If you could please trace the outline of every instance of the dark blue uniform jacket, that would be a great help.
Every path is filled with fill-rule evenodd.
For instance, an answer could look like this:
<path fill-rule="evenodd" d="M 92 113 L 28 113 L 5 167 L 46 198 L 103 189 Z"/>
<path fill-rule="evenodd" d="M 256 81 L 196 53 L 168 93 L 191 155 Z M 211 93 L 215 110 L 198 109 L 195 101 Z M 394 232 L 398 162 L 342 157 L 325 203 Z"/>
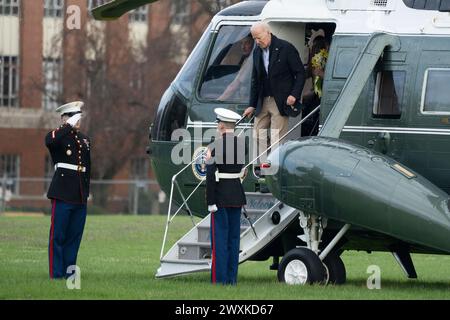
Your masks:
<path fill-rule="evenodd" d="M 55 199 L 64 201 L 69 203 L 78 204 L 86 203 L 89 195 L 91 161 L 90 160 L 90 142 L 88 137 L 70 126 L 69 124 L 65 124 L 48 133 L 45 138 L 45 143 L 50 152 L 52 158 L 53 164 L 60 163 L 66 163 L 87 168 L 85 172 L 62 168 L 58 168 L 55 172 L 47 194 L 48 199 Z"/>
<path fill-rule="evenodd" d="M 226 133 L 219 139 L 214 142 L 214 147 L 211 152 L 212 156 L 211 160 L 207 162 L 206 168 L 207 172 L 206 179 L 206 195 L 207 205 L 217 205 L 217 207 L 240 207 L 246 204 L 246 199 L 243 187 L 239 178 L 231 179 L 221 179 L 217 183 L 215 173 L 217 169 L 221 173 L 240 173 L 245 163 L 245 156 L 246 152 L 244 140 L 237 137 L 230 133 Z M 234 151 L 234 155 L 228 155 L 226 154 Z"/>

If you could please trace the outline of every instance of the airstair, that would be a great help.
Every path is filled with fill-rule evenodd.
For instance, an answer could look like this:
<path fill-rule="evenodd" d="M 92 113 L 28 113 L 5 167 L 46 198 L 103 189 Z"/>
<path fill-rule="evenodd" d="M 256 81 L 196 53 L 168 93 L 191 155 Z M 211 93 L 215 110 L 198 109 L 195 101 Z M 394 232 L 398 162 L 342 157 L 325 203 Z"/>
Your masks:
<path fill-rule="evenodd" d="M 241 220 L 241 233 L 239 262 L 241 263 L 249 259 L 272 241 L 297 215 L 298 211 L 276 200 L 270 193 L 246 192 L 247 202 L 246 208 L 248 220 L 242 213 Z M 160 278 L 202 271 L 209 271 L 211 266 L 210 218 L 209 214 L 179 240 L 178 240 L 161 260 L 161 265 L 157 272 L 156 277 Z M 253 228 L 249 225 L 251 221 Z"/>
<path fill-rule="evenodd" d="M 193 228 L 180 239 L 164 254 L 164 250 L 170 223 L 185 205 L 189 214 L 191 211 L 187 203 L 191 197 L 197 190 L 203 181 L 199 182 L 192 192 L 186 197 L 182 193 L 177 181 L 177 176 L 193 164 L 202 155 L 200 155 L 176 174 L 172 178 L 167 222 L 160 257 L 160 266 L 157 271 L 156 278 L 161 278 L 211 270 L 210 214 L 195 225 L 192 215 Z M 241 218 L 241 228 L 240 243 L 239 264 L 250 259 L 268 245 L 300 214 L 298 210 L 286 205 L 273 197 L 271 193 L 251 192 L 246 192 L 247 204 Z M 175 189 L 179 192 L 184 202 L 172 216 L 172 201 Z M 282 137 L 276 141 L 273 145 L 278 143 L 293 131 L 313 114 L 319 110 L 320 105 L 306 117 L 299 122 Z M 270 147 L 248 164 L 245 168 L 247 168 L 260 158 Z"/>

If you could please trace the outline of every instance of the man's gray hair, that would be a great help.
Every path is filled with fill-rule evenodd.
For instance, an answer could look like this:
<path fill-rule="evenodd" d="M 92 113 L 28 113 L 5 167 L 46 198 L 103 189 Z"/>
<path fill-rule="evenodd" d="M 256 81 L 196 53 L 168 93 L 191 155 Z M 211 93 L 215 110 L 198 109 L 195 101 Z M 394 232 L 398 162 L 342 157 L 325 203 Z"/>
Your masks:
<path fill-rule="evenodd" d="M 257 21 L 251 26 L 250 30 L 252 33 L 255 29 L 260 28 L 265 31 L 268 31 L 270 34 L 271 30 L 270 27 L 268 23 L 264 21 Z"/>

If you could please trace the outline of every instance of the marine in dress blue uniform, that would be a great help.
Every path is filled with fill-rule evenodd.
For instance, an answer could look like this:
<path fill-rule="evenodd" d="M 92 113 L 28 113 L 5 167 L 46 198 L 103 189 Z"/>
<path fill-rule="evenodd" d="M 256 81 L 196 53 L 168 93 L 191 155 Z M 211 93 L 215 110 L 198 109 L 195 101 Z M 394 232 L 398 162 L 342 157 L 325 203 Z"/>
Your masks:
<path fill-rule="evenodd" d="M 214 109 L 217 116 L 219 137 L 214 143 L 214 147 L 208 152 L 206 168 L 206 196 L 208 209 L 211 214 L 211 247 L 212 251 L 211 282 L 214 283 L 235 285 L 237 280 L 239 257 L 240 227 L 240 221 L 242 206 L 246 204 L 245 194 L 241 182 L 244 175 L 242 170 L 245 162 L 245 148 L 244 139 L 240 139 L 234 135 L 234 124 L 241 118 L 237 113 L 221 108 Z"/>
<path fill-rule="evenodd" d="M 52 212 L 48 251 L 49 255 L 49 274 L 51 279 L 64 278 L 70 276 L 68 267 L 75 266 L 85 224 L 87 211 L 87 199 L 89 195 L 90 177 L 90 150 L 91 146 L 89 138 L 78 130 L 79 128 L 83 102 L 77 101 L 60 106 L 55 110 L 61 114 L 62 125 L 46 135 L 45 143 L 50 153 L 55 168 L 55 172 L 50 185 L 47 195 L 52 204 Z"/>

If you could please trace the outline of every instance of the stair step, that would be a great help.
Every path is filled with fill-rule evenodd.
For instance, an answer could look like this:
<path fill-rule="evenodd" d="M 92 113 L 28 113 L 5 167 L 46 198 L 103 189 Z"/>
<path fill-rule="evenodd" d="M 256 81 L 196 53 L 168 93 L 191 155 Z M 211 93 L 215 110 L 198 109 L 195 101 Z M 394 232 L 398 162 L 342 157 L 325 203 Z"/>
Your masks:
<path fill-rule="evenodd" d="M 210 243 L 210 226 L 199 226 L 197 227 L 198 235 L 198 241 L 201 242 L 206 242 Z M 250 226 L 247 220 L 245 218 L 244 220 L 246 221 L 241 221 L 240 232 L 241 234 Z"/>
<path fill-rule="evenodd" d="M 162 259 L 161 262 L 164 263 L 184 264 L 188 264 L 199 265 L 209 264 L 211 261 L 211 259 L 190 260 L 187 259 Z"/>
<path fill-rule="evenodd" d="M 210 230 L 210 226 L 198 226 L 197 229 L 200 230 L 208 230 L 208 231 Z M 245 227 L 241 225 L 241 231 L 245 231 L 247 227 Z M 201 240 L 200 242 L 202 242 Z M 205 240 L 204 242 L 206 242 Z"/>
<path fill-rule="evenodd" d="M 243 262 L 251 258 L 261 250 L 262 250 L 281 233 L 298 214 L 297 210 L 281 203 L 277 200 L 267 212 L 263 207 L 274 200 L 269 196 L 252 193 L 252 199 L 258 207 L 252 208 L 255 210 L 248 210 L 248 214 L 254 226 L 256 235 L 252 231 L 248 224 L 248 220 L 241 216 L 241 234 L 239 262 Z M 210 270 L 211 262 L 211 247 L 209 236 L 210 235 L 209 216 L 206 216 L 200 223 L 181 238 L 170 250 L 161 261 L 161 265 L 157 272 L 156 277 L 166 277 L 190 273 Z M 273 224 L 269 216 L 275 211 L 279 211 L 281 219 L 279 224 Z"/>
<path fill-rule="evenodd" d="M 204 257 L 211 257 L 211 246 L 210 242 L 183 242 L 178 244 L 178 258 L 186 260 L 197 260 L 204 259 Z"/>
<path fill-rule="evenodd" d="M 187 246 L 193 246 L 206 247 L 210 247 L 210 242 L 206 241 L 200 241 L 198 242 L 181 242 L 177 244 L 180 246 L 184 245 Z"/>
<path fill-rule="evenodd" d="M 267 209 L 258 209 L 250 208 L 246 208 L 247 212 L 247 214 L 261 214 L 261 215 L 265 213 L 266 211 L 267 213 Z"/>

